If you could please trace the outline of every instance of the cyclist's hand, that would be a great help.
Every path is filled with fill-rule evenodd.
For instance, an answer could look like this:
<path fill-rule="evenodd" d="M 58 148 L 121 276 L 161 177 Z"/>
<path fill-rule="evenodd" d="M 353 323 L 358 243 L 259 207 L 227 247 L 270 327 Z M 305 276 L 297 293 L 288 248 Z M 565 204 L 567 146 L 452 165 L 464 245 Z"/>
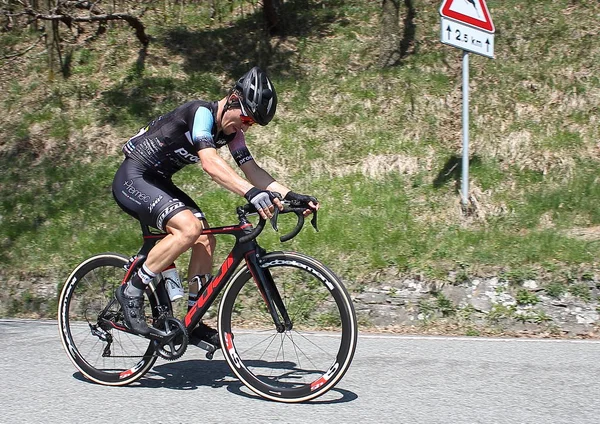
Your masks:
<path fill-rule="evenodd" d="M 267 219 L 272 217 L 274 209 L 273 200 L 281 210 L 281 204 L 275 194 L 269 191 L 259 189 L 255 187 L 253 187 L 246 192 L 244 196 L 248 202 L 252 204 L 256 209 L 259 214 L 263 219 Z"/>
<path fill-rule="evenodd" d="M 308 208 L 304 212 L 304 216 L 310 215 L 313 211 L 317 211 L 320 207 L 320 204 L 316 198 L 312 196 L 300 194 L 290 191 L 289 191 L 284 198 L 284 199 L 288 201 L 292 207 L 304 207 Z"/>

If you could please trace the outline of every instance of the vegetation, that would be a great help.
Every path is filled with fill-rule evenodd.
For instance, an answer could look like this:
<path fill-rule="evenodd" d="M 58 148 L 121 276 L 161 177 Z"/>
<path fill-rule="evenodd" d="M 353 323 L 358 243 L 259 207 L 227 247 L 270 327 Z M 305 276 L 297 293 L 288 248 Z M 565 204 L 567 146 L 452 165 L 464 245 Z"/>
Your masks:
<path fill-rule="evenodd" d="M 110 193 L 112 177 L 121 159 L 120 146 L 150 119 L 191 98 L 218 99 L 238 76 L 255 63 L 269 70 L 281 98 L 277 116 L 267 128 L 252 128 L 248 135 L 251 150 L 261 165 L 299 191 L 316 195 L 323 202 L 319 234 L 308 228 L 283 248 L 271 230 L 261 237 L 267 248 L 300 250 L 319 258 L 336 270 L 353 290 L 382 270 L 444 281 L 449 274 L 513 276 L 516 284 L 533 276 L 546 278 L 554 296 L 565 292 L 590 297 L 579 285 L 568 289 L 572 273 L 578 278 L 594 274 L 600 250 L 596 235 L 600 224 L 600 159 L 598 155 L 600 90 L 599 2 L 591 0 L 487 0 L 496 27 L 494 60 L 471 55 L 471 111 L 470 206 L 465 212 L 460 205 L 461 105 L 461 51 L 439 43 L 439 0 L 412 0 L 414 31 L 402 40 L 405 54 L 395 67 L 378 67 L 381 3 L 373 0 L 285 0 L 286 36 L 267 35 L 258 2 L 220 2 L 220 19 L 215 19 L 208 2 L 168 3 L 148 10 L 140 18 L 151 41 L 140 58 L 140 44 L 128 24 L 109 20 L 104 34 L 63 30 L 63 52 L 69 56 L 68 73 L 51 74 L 39 30 L 13 28 L 0 34 L 0 290 L 0 313 L 18 313 L 25 304 L 44 312 L 37 298 L 50 298 L 73 267 L 87 256 L 104 251 L 134 253 L 140 244 L 138 224 L 118 209 Z M 233 223 L 235 206 L 242 200 L 222 190 L 196 167 L 189 167 L 176 176 L 176 181 L 199 201 L 214 226 Z M 455 307 L 439 296 L 435 308 L 445 315 L 453 313 Z M 536 297 L 521 291 L 520 303 L 536 304 Z"/>

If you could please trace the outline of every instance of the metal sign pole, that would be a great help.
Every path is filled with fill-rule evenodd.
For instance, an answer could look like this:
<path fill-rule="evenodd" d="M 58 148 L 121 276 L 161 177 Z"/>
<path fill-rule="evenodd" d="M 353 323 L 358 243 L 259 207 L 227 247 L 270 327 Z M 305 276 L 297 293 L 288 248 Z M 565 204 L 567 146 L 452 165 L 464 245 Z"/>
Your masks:
<path fill-rule="evenodd" d="M 463 99 L 462 116 L 462 138 L 463 143 L 462 162 L 461 202 L 465 213 L 469 202 L 469 74 L 469 52 L 488 57 L 494 59 L 494 39 L 495 27 L 491 19 L 485 0 L 444 0 L 440 8 L 441 24 L 441 42 L 463 50 L 462 67 L 462 95 Z"/>
<path fill-rule="evenodd" d="M 463 97 L 462 118 L 463 140 L 462 165 L 462 201 L 463 207 L 467 207 L 468 203 L 469 177 L 469 52 L 463 49 L 462 70 L 462 93 Z"/>

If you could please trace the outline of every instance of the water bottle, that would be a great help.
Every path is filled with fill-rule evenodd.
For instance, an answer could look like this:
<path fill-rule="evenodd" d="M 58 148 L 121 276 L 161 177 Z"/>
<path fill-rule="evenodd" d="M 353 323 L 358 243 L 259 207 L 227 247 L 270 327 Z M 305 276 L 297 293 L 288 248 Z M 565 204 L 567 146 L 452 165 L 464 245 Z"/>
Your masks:
<path fill-rule="evenodd" d="M 182 298 L 184 293 L 183 287 L 177 270 L 174 263 L 172 264 L 162 272 L 164 282 L 171 301 L 175 301 Z"/>

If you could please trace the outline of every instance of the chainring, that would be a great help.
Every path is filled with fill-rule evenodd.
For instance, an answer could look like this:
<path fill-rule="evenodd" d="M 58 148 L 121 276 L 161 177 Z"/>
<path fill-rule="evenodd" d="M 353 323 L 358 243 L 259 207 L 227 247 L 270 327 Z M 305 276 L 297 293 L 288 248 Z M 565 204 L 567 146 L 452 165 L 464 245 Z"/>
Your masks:
<path fill-rule="evenodd" d="M 164 359 L 171 361 L 178 359 L 184 354 L 187 349 L 189 340 L 187 330 L 183 323 L 178 319 L 171 317 L 166 317 L 164 320 L 164 329 L 160 328 L 163 331 L 170 335 L 175 332 L 175 337 L 168 342 L 161 344 L 157 342 L 156 353 Z"/>

